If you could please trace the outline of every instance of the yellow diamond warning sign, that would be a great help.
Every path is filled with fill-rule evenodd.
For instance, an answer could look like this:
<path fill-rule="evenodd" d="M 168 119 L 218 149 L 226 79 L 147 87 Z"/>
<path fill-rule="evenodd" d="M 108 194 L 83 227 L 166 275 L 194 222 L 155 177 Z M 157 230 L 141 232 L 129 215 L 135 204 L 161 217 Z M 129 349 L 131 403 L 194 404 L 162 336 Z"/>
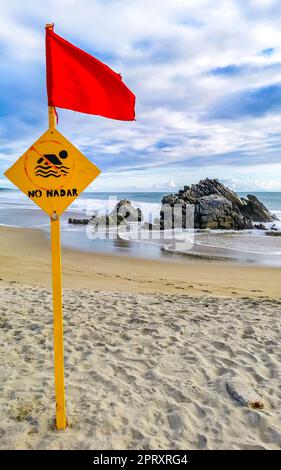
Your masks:
<path fill-rule="evenodd" d="M 100 174 L 100 170 L 92 163 L 73 145 L 58 131 L 54 128 L 50 128 L 18 159 L 12 167 L 7 170 L 5 176 L 23 192 L 44 211 L 51 217 L 54 213 L 61 215 L 64 211 L 89 184 Z"/>

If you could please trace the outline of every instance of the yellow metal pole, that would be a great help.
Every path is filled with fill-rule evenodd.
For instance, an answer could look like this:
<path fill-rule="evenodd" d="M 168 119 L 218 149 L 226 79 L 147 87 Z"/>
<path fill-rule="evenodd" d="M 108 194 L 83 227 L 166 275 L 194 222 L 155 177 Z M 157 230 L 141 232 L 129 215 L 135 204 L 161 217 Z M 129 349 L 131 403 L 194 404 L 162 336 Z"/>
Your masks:
<path fill-rule="evenodd" d="M 56 425 L 57 429 L 66 429 L 66 423 L 65 396 L 64 373 L 64 356 L 63 333 L 62 293 L 61 253 L 60 232 L 60 220 L 58 215 L 54 214 L 50 219 L 51 225 L 51 241 L 52 265 L 53 304 L 54 326 L 54 364 L 55 386 L 56 408 Z M 54 111 L 49 108 L 49 127 L 55 127 L 55 118 Z"/>
<path fill-rule="evenodd" d="M 56 425 L 57 429 L 62 430 L 66 428 L 65 388 L 64 379 L 64 356 L 63 333 L 62 293 L 61 253 L 60 230 L 60 220 L 58 215 L 54 213 L 50 219 L 51 225 L 51 242 L 52 264 L 53 305 L 54 325 L 54 366 L 55 386 L 56 408 Z M 56 117 L 54 107 L 50 106 L 48 108 L 49 126 L 50 130 L 56 128 Z M 47 24 L 45 28 L 52 28 L 53 24 Z"/>
<path fill-rule="evenodd" d="M 58 216 L 57 218 L 51 218 L 51 240 L 52 262 L 53 303 L 54 319 L 54 361 L 55 383 L 56 409 L 56 425 L 57 429 L 66 429 L 65 391 L 64 378 L 64 357 L 63 334 L 62 294 L 61 258 L 60 233 L 60 220 Z"/>

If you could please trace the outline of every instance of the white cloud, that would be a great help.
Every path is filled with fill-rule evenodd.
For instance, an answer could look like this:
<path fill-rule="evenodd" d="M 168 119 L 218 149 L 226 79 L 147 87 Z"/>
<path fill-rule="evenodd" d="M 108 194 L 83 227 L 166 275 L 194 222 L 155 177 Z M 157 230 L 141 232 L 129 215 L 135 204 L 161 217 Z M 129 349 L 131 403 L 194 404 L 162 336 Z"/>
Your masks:
<path fill-rule="evenodd" d="M 173 179 L 169 181 L 167 185 L 168 187 L 172 189 L 176 188 L 176 184 L 174 180 Z"/>
<path fill-rule="evenodd" d="M 124 80 L 137 96 L 137 122 L 125 123 L 59 110 L 59 129 L 92 158 L 100 159 L 105 175 L 99 184 L 110 184 L 121 175 L 128 174 L 123 184 L 142 187 L 155 184 L 162 187 L 172 180 L 175 186 L 184 183 L 188 167 L 189 174 L 207 176 L 216 170 L 218 178 L 235 172 L 234 168 L 244 171 L 245 166 L 263 165 L 266 159 L 272 174 L 278 156 L 280 117 L 273 114 L 252 118 L 242 116 L 239 120 L 209 120 L 205 112 L 215 108 L 217 102 L 228 94 L 281 82 L 281 44 L 280 17 L 275 12 L 279 2 L 260 0 L 248 3 L 231 0 L 188 2 L 184 0 L 108 0 L 48 0 L 44 2 L 2 0 L 0 15 L 0 42 L 3 58 L 1 68 L 6 76 L 21 80 L 22 69 L 30 91 L 44 66 L 44 22 L 54 21 L 57 32 L 89 52 L 94 53 L 123 75 Z M 18 121 L 3 119 L 0 124 L 1 147 L 5 148 L 10 160 L 24 151 L 43 131 L 41 118 L 27 125 L 19 102 Z M 231 65 L 245 68 L 245 72 L 231 75 L 211 75 L 209 70 Z M 46 106 L 40 94 L 40 101 L 28 104 L 36 117 L 39 107 Z M 7 126 L 20 131 L 7 141 Z M 275 52 L 269 56 L 262 55 L 261 50 L 273 47 Z M 153 182 L 151 174 L 160 181 Z M 7 158 L 1 169 L 9 162 Z"/>

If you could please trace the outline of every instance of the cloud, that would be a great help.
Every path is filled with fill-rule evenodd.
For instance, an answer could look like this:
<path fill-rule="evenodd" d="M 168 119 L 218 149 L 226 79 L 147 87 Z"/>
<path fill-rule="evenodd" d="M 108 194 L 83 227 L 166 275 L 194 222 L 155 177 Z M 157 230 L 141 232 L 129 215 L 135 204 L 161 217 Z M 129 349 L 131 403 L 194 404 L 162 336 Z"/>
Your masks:
<path fill-rule="evenodd" d="M 266 48 L 261 51 L 261 55 L 268 57 L 268 56 L 272 56 L 274 54 L 275 50 L 275 48 L 273 47 L 268 47 L 270 48 Z"/>
<path fill-rule="evenodd" d="M 2 171 L 43 133 L 47 125 L 47 109 L 45 83 L 44 26 L 46 20 L 55 22 L 56 32 L 105 62 L 116 71 L 121 72 L 125 82 L 137 95 L 137 121 L 129 124 L 59 109 L 59 129 L 102 169 L 103 173 L 94 186 L 109 190 L 111 185 L 138 187 L 167 187 L 169 180 L 177 185 L 191 183 L 190 178 L 209 176 L 226 177 L 236 171 L 244 171 L 245 167 L 261 167 L 265 160 L 273 173 L 280 158 L 280 139 L 281 59 L 280 2 L 251 1 L 245 2 L 232 0 L 187 2 L 182 0 L 107 0 L 47 0 L 43 2 L 2 0 L 0 15 L 0 82 L 1 88 L 0 129 L 1 156 L 0 167 Z"/>
<path fill-rule="evenodd" d="M 209 117 L 215 119 L 239 119 L 244 116 L 248 116 L 257 117 L 262 116 L 268 113 L 276 113 L 280 112 L 281 106 L 281 83 L 253 89 L 244 90 L 241 92 L 235 93 L 224 97 L 214 105 L 214 110 L 209 111 Z"/>
<path fill-rule="evenodd" d="M 169 181 L 167 185 L 168 187 L 172 189 L 176 188 L 177 185 L 176 184 L 174 180 L 173 179 Z"/>

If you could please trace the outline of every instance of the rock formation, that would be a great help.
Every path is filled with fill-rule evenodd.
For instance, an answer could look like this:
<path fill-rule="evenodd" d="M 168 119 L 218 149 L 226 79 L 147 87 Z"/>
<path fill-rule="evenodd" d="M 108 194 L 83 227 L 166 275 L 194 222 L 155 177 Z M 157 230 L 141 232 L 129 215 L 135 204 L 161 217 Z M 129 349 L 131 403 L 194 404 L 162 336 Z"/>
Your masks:
<path fill-rule="evenodd" d="M 125 219 L 127 223 L 128 222 L 141 222 L 143 219 L 143 215 L 141 209 L 137 208 L 135 208 L 129 200 L 125 199 L 123 199 L 118 202 L 113 210 L 110 215 L 114 217 L 115 216 L 119 217 L 120 221 L 121 221 Z M 122 220 L 121 219 L 122 216 Z"/>
<path fill-rule="evenodd" d="M 237 230 L 246 229 L 250 229 L 254 227 L 253 222 L 270 222 L 277 218 L 270 213 L 264 205 L 254 195 L 248 195 L 247 198 L 242 198 L 237 194 L 225 186 L 216 179 L 211 179 L 207 178 L 194 185 L 186 186 L 176 194 L 167 195 L 162 198 L 162 208 L 160 214 L 160 221 L 161 229 L 178 227 L 187 228 L 191 227 L 186 220 L 186 216 L 193 204 L 194 212 L 194 227 L 200 229 L 232 229 Z M 169 204 L 172 208 L 172 217 L 166 218 L 165 208 L 169 208 Z"/>
<path fill-rule="evenodd" d="M 159 230 L 175 228 L 195 228 L 200 230 L 213 229 L 239 230 L 256 228 L 262 230 L 267 229 L 264 223 L 270 222 L 276 220 L 276 216 L 272 215 L 264 205 L 254 195 L 249 195 L 244 199 L 215 179 L 206 178 L 198 183 L 190 186 L 186 186 L 177 193 L 167 195 L 162 198 L 162 206 L 160 214 L 160 219 L 155 219 L 153 224 L 148 222 L 144 222 L 143 229 L 150 230 Z M 109 215 L 94 215 L 89 219 L 76 219 L 70 218 L 68 223 L 81 224 L 87 224 L 88 222 L 102 226 L 108 226 L 133 223 L 141 223 L 143 220 L 143 215 L 141 210 L 133 206 L 130 200 L 124 199 L 118 202 Z M 274 231 L 273 226 L 271 231 Z"/>
<path fill-rule="evenodd" d="M 135 208 L 129 200 L 124 199 L 119 201 L 109 215 L 94 215 L 89 219 L 83 219 L 69 218 L 67 223 L 78 224 L 88 224 L 89 222 L 100 226 L 107 226 L 120 225 L 121 223 L 126 224 L 133 222 L 143 222 L 143 215 L 141 209 Z"/>
<path fill-rule="evenodd" d="M 82 218 L 84 219 L 77 218 L 79 219 L 75 218 L 69 218 L 68 221 L 68 223 L 72 224 L 87 225 L 89 223 L 89 219 L 87 218 L 88 219 Z"/>

